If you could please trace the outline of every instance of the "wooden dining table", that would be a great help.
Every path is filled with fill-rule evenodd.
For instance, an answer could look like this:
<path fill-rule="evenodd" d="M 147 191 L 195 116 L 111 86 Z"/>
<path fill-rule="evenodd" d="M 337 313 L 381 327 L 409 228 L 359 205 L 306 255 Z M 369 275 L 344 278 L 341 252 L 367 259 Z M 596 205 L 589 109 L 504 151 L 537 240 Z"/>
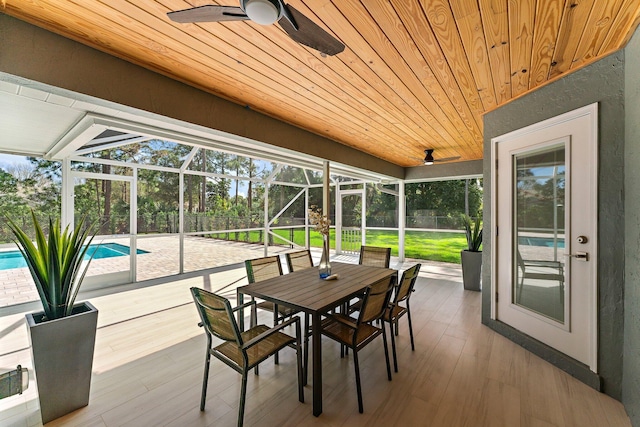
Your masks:
<path fill-rule="evenodd" d="M 312 366 L 313 414 L 318 417 L 322 412 L 322 366 L 321 343 L 321 316 L 364 292 L 366 287 L 380 280 L 397 274 L 396 270 L 386 268 L 331 262 L 332 272 L 339 277 L 335 280 L 324 280 L 319 277 L 318 267 L 314 267 L 297 271 L 237 288 L 238 305 L 244 304 L 243 296 L 246 295 L 270 301 L 275 304 L 290 307 L 310 315 L 311 319 L 312 341 Z M 239 313 L 239 327 L 243 329 L 244 315 Z"/>

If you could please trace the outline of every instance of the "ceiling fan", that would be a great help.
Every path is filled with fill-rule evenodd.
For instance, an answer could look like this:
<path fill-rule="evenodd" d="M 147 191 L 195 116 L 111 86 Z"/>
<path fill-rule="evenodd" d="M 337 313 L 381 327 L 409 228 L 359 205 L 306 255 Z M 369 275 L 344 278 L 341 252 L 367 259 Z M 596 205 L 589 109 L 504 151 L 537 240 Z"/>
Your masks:
<path fill-rule="evenodd" d="M 435 163 L 433 162 L 447 162 L 456 160 L 460 158 L 460 156 L 449 157 L 447 158 L 436 159 L 433 157 L 433 153 L 436 149 L 426 149 L 425 152 L 424 164 L 427 165 L 431 165 Z"/>
<path fill-rule="evenodd" d="M 283 0 L 239 0 L 240 6 L 207 5 L 166 13 L 172 21 L 180 23 L 211 22 L 234 21 L 250 20 L 261 25 L 269 25 L 277 22 L 281 27 L 294 41 L 312 48 L 326 55 L 334 55 L 343 51 L 346 46 L 296 9 L 289 5 L 285 4 Z"/>

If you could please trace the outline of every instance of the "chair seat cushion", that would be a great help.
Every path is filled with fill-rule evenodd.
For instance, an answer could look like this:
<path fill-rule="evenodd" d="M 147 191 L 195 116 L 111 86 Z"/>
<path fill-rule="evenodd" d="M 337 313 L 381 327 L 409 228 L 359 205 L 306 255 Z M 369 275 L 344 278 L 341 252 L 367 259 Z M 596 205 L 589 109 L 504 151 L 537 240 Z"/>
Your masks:
<path fill-rule="evenodd" d="M 356 321 L 352 318 L 342 314 L 328 315 L 322 322 L 322 334 L 323 334 L 339 342 L 348 346 L 353 346 Z M 355 345 L 359 347 L 378 335 L 383 331 L 381 329 L 367 323 L 360 323 L 358 333 Z"/>
<path fill-rule="evenodd" d="M 286 346 L 297 342 L 295 338 L 281 332 L 276 332 L 253 346 L 246 350 L 248 359 L 248 368 L 251 368 L 278 350 Z M 212 353 L 218 357 L 222 356 L 242 369 L 244 366 L 244 359 L 241 350 L 235 342 L 225 342 L 224 343 L 212 349 Z M 267 325 L 259 325 L 241 333 L 242 339 L 245 343 L 250 340 L 270 329 Z"/>

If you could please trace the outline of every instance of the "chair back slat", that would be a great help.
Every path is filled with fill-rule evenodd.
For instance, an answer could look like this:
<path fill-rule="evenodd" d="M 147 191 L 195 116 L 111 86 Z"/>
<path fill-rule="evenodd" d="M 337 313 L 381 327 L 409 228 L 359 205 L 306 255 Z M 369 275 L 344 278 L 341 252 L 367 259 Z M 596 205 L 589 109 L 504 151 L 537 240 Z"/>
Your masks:
<path fill-rule="evenodd" d="M 242 339 L 229 302 L 226 298 L 220 296 L 199 288 L 192 287 L 191 290 L 200 317 L 204 326 L 209 333 L 225 341 L 230 341 L 242 346 Z"/>
<path fill-rule="evenodd" d="M 404 271 L 403 275 L 397 288 L 394 300 L 395 303 L 406 300 L 410 295 L 413 290 L 421 265 L 419 263 Z"/>
<path fill-rule="evenodd" d="M 391 248 L 368 246 L 363 245 L 361 247 L 359 259 L 359 264 L 368 266 L 389 268 L 391 251 Z"/>
<path fill-rule="evenodd" d="M 245 266 L 247 273 L 247 278 L 249 283 L 253 283 L 283 275 L 283 273 L 279 255 L 265 257 L 245 261 Z"/>
<path fill-rule="evenodd" d="M 358 323 L 367 323 L 382 318 L 386 308 L 389 303 L 393 286 L 393 276 L 386 278 L 378 281 L 369 286 L 365 292 L 362 302 L 362 308 L 358 319 Z"/>
<path fill-rule="evenodd" d="M 313 267 L 313 263 L 311 255 L 309 249 L 305 250 L 287 253 L 285 254 L 288 266 L 289 271 L 291 272 Z"/>

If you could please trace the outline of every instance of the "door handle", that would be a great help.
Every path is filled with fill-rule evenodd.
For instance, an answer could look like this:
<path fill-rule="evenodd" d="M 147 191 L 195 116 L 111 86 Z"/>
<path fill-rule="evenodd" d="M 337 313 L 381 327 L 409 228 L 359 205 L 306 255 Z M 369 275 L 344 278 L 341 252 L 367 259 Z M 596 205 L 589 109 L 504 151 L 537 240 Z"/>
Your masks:
<path fill-rule="evenodd" d="M 586 252 L 577 252 L 574 254 L 564 254 L 564 256 L 568 257 L 572 257 L 577 259 L 578 260 L 585 261 L 585 262 L 589 260 L 589 254 Z"/>

